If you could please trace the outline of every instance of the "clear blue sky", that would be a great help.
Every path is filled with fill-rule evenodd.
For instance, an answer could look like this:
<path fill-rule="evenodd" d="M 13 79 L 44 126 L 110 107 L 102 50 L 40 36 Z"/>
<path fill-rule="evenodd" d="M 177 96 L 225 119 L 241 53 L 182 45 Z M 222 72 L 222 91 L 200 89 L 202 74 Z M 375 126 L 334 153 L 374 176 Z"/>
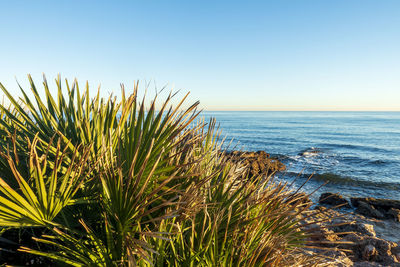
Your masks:
<path fill-rule="evenodd" d="M 169 87 L 191 92 L 191 100 L 200 100 L 202 107 L 208 110 L 400 110 L 400 1 L 385 1 L 353 0 L 333 1 L 284 0 L 278 1 L 111 1 L 3 1 L 1 5 L 0 30 L 0 81 L 17 95 L 15 77 L 26 87 L 26 73 L 31 73 L 37 82 L 41 82 L 41 73 L 45 73 L 50 81 L 59 73 L 66 78 L 77 78 L 82 83 L 88 80 L 94 90 L 100 82 L 103 95 L 119 90 L 120 81 L 130 86 L 136 79 L 155 82 L 159 88 L 168 83 Z"/>

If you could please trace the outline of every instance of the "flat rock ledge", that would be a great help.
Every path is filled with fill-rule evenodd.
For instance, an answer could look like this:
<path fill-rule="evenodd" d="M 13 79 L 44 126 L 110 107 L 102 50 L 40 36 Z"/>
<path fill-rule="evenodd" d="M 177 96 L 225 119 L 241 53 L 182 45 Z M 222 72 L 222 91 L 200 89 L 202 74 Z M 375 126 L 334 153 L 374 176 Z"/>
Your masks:
<path fill-rule="evenodd" d="M 313 234 L 310 241 L 315 242 L 325 249 L 319 250 L 315 248 L 314 253 L 322 253 L 329 257 L 327 261 L 322 266 L 354 266 L 358 267 L 381 266 L 400 266 L 400 226 L 398 214 L 400 206 L 400 201 L 384 199 L 366 198 L 351 198 L 350 202 L 338 194 L 328 193 L 321 194 L 319 205 L 314 208 L 320 212 L 316 216 L 305 219 L 305 223 L 318 222 L 314 224 L 310 224 L 316 234 Z"/>
<path fill-rule="evenodd" d="M 264 151 L 250 152 L 234 151 L 229 152 L 223 152 L 228 159 L 234 163 L 242 162 L 246 168 L 249 168 L 249 174 L 252 175 L 269 174 L 286 170 L 286 166 L 281 162 L 278 159 L 270 157 L 270 155 Z"/>
<path fill-rule="evenodd" d="M 370 197 L 366 198 L 350 198 L 350 202 L 342 196 L 336 193 L 322 193 L 319 199 L 319 204 L 331 206 L 336 209 L 341 208 L 355 208 L 355 212 L 359 214 L 363 215 L 367 217 L 385 220 L 393 220 L 399 222 L 400 220 L 400 200 L 378 199 Z"/>

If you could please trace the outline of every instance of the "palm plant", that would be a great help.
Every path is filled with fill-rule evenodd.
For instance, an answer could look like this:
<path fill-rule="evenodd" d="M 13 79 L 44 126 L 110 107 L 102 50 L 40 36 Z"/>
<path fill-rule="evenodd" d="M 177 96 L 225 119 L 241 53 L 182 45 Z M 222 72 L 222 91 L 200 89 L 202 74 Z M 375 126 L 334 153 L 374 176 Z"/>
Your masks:
<path fill-rule="evenodd" d="M 46 177 L 42 177 L 46 168 L 38 172 L 37 185 L 49 184 L 53 191 L 58 182 L 57 177 L 63 164 L 71 169 L 77 169 L 72 160 L 53 152 L 60 150 L 52 145 L 54 139 L 65 144 L 64 151 L 78 151 L 74 148 L 82 144 L 86 149 L 85 154 L 78 154 L 79 161 L 86 160 L 86 166 L 96 166 L 80 176 L 78 184 L 73 184 L 71 177 L 69 183 L 75 186 L 73 193 L 79 196 L 80 202 L 68 203 L 69 207 L 63 207 L 63 213 L 71 213 L 75 216 L 67 216 L 73 221 L 65 221 L 63 226 L 77 226 L 76 220 L 77 214 L 87 220 L 88 215 L 84 210 L 96 210 L 101 212 L 88 220 L 95 221 L 101 219 L 105 221 L 104 228 L 105 237 L 110 238 L 110 229 L 119 236 L 116 246 L 111 247 L 116 251 L 110 259 L 126 260 L 124 256 L 129 254 L 131 261 L 133 250 L 127 244 L 136 238 L 126 239 L 134 229 L 129 227 L 139 222 L 141 217 L 154 220 L 154 213 L 166 205 L 165 197 L 172 189 L 165 188 L 175 169 L 166 165 L 169 152 L 175 145 L 175 137 L 193 121 L 197 114 L 195 110 L 197 102 L 182 113 L 178 110 L 184 101 L 182 100 L 175 109 L 166 107 L 173 96 L 169 95 L 158 113 L 155 112 L 155 98 L 149 110 L 145 111 L 144 100 L 141 104 L 137 102 L 136 91 L 126 99 L 122 89 L 122 101 L 118 103 L 109 99 L 105 102 L 97 95 L 89 105 L 88 86 L 85 94 L 79 98 L 79 85 L 75 82 L 71 90 L 66 82 L 69 101 L 65 100 L 61 90 L 60 79 L 56 80 L 58 88 L 58 106 L 50 94 L 46 80 L 44 84 L 47 101 L 47 105 L 42 102 L 31 78 L 29 78 L 38 109 L 33 104 L 21 88 L 24 97 L 19 104 L 3 86 L 2 88 L 12 104 L 11 108 L 1 107 L 4 114 L 0 120 L 6 134 L 14 138 L 3 138 L 4 146 L 14 146 L 15 159 L 24 154 L 26 162 L 33 162 L 38 158 L 36 150 L 43 152 L 43 156 L 53 172 Z M 29 173 L 22 174 L 13 172 L 18 179 L 17 190 L 28 188 Z M 54 231 L 54 216 L 41 221 L 39 225 Z M 38 226 L 38 223 L 22 224 L 16 219 L 15 227 Z M 32 190 L 25 194 L 27 198 L 37 194 L 43 194 L 44 190 L 36 192 Z M 9 169 L 13 170 L 13 160 L 9 157 L 4 157 L 10 164 Z M 37 131 L 32 146 L 30 140 L 34 131 Z M 25 146 L 33 147 L 31 153 L 27 153 Z M 38 141 L 41 146 L 47 145 L 46 150 L 37 146 Z M 74 229 L 63 228 L 74 234 Z M 54 198 L 54 193 L 45 195 Z M 78 92 L 75 99 L 75 87 Z M 11 129 L 17 134 L 11 135 Z M 2 226 L 11 226 L 5 222 Z M 82 190 L 89 187 L 93 190 Z M 9 191 L 14 189 L 8 186 Z M 6 212 L 12 213 L 9 208 Z M 139 226 L 137 232 L 141 231 Z"/>
<path fill-rule="evenodd" d="M 63 94 L 60 77 L 56 81 L 58 92 L 57 102 L 51 95 L 46 79 L 44 79 L 45 102 L 41 99 L 33 81 L 29 75 L 34 101 L 30 99 L 21 87 L 23 98 L 18 101 L 0 84 L 10 103 L 10 108 L 0 104 L 0 141 L 5 150 L 1 152 L 0 167 L 5 176 L 0 182 L 0 226 L 21 228 L 36 227 L 42 229 L 43 236 L 33 238 L 40 246 L 33 247 L 21 246 L 18 251 L 46 257 L 72 266 L 147 266 L 151 265 L 204 266 L 278 265 L 301 246 L 307 235 L 299 226 L 298 214 L 306 208 L 283 184 L 275 184 L 270 176 L 262 175 L 246 179 L 246 170 L 240 163 L 234 164 L 221 153 L 223 142 L 213 120 L 208 124 L 202 121 L 195 124 L 197 102 L 185 110 L 180 112 L 185 97 L 173 109 L 169 104 L 174 95 L 170 94 L 156 112 L 157 95 L 146 111 L 145 100 L 137 101 L 137 83 L 132 94 L 126 97 L 123 86 L 121 102 L 113 98 L 103 99 L 98 94 L 90 100 L 88 84 L 81 96 L 76 80 L 71 87 L 66 80 L 67 98 Z"/>

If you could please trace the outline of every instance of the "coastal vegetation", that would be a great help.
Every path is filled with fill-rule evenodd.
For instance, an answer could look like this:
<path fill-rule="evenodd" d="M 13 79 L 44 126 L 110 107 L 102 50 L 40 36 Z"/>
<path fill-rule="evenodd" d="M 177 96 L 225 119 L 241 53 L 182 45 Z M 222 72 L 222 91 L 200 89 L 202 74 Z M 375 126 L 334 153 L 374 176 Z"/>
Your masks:
<path fill-rule="evenodd" d="M 274 172 L 266 170 L 258 174 L 251 173 L 239 160 L 232 161 L 225 151 L 224 140 L 214 120 L 207 122 L 198 118 L 198 102 L 183 109 L 186 96 L 176 102 L 177 95 L 170 94 L 160 101 L 161 95 L 156 95 L 146 106 L 146 99 L 138 97 L 138 83 L 128 95 L 122 85 L 120 101 L 116 97 L 102 98 L 99 91 L 91 99 L 88 84 L 82 90 L 76 80 L 72 83 L 56 78 L 57 96 L 53 96 L 45 77 L 43 83 L 44 92 L 39 90 L 29 75 L 30 93 L 21 88 L 22 97 L 17 99 L 1 84 L 7 103 L 1 104 L 0 129 L 0 196 L 1 258 L 3 264 L 35 264 L 85 266 L 290 266 L 297 264 L 316 264 L 316 257 L 306 252 L 311 232 L 301 222 L 301 215 L 311 204 L 306 195 L 291 191 L 285 184 L 274 181 Z M 171 107 L 172 99 L 177 105 Z"/>

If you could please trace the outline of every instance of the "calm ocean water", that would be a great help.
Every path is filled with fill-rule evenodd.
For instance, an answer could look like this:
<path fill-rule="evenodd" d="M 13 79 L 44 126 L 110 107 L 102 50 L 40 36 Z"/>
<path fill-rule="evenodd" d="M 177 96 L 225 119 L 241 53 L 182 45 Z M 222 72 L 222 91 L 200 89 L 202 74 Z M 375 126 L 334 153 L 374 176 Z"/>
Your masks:
<path fill-rule="evenodd" d="M 222 133 L 228 140 L 233 139 L 237 149 L 253 151 L 264 150 L 277 157 L 287 165 L 287 172 L 278 178 L 291 181 L 300 173 L 304 174 L 295 181 L 295 186 L 299 186 L 313 173 L 315 174 L 303 189 L 310 192 L 328 180 L 330 182 L 317 192 L 337 192 L 345 196 L 369 196 L 383 198 L 400 199 L 400 112 L 202 112 L 204 119 L 215 117 L 220 126 Z"/>

